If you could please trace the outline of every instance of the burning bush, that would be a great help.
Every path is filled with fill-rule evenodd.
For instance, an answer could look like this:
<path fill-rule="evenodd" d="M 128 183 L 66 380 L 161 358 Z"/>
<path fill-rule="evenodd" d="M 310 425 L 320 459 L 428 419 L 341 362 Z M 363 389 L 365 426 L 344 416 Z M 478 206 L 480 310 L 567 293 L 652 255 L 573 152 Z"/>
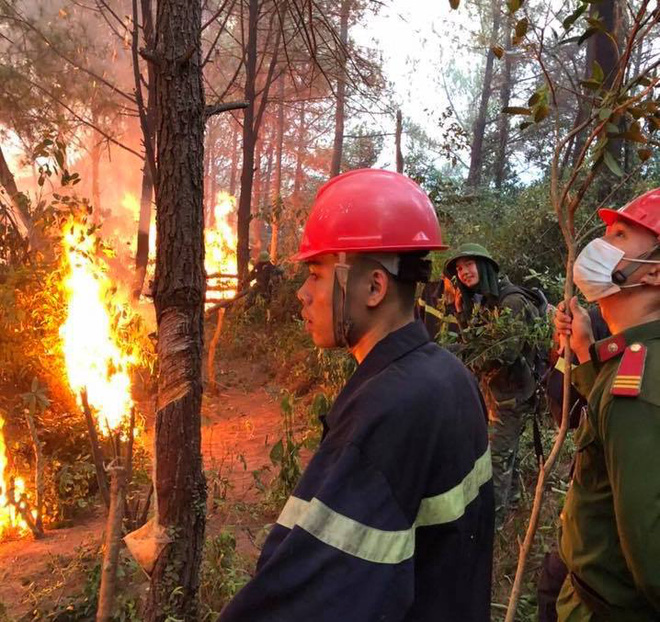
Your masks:
<path fill-rule="evenodd" d="M 26 484 L 26 503 L 33 508 L 37 502 L 37 489 L 41 487 L 45 523 L 54 524 L 69 519 L 78 511 L 85 508 L 96 491 L 94 468 L 90 459 L 85 425 L 77 400 L 81 382 L 87 388 L 92 406 L 99 411 L 101 402 L 117 404 L 122 394 L 122 406 L 103 406 L 105 420 L 99 420 L 100 429 L 131 401 L 129 375 L 149 380 L 156 356 L 145 323 L 119 293 L 110 278 L 107 257 L 113 253 L 102 241 L 99 224 L 88 202 L 68 193 L 78 178 L 54 166 L 41 163 L 40 170 L 43 179 L 58 171 L 64 193 L 41 197 L 33 205 L 24 199 L 40 242 L 25 253 L 19 237 L 4 235 L 0 241 L 0 425 L 4 423 L 7 450 L 3 478 L 22 477 Z M 41 483 L 31 484 L 40 451 L 47 466 L 41 476 Z M 110 381 L 109 396 L 89 381 L 93 375 L 99 384 L 103 378 Z M 6 505 L 0 493 L 0 515 Z"/>

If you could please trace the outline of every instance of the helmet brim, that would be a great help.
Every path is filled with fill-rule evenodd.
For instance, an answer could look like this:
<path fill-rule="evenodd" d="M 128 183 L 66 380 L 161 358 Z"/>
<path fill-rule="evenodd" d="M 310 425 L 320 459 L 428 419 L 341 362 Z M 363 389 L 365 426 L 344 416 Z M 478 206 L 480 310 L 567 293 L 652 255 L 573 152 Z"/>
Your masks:
<path fill-rule="evenodd" d="M 610 226 L 620 220 L 640 226 L 646 229 L 652 230 L 647 223 L 644 223 L 637 219 L 630 216 L 623 212 L 609 208 L 602 208 L 598 210 L 598 214 L 602 221 L 608 226 Z"/>
<path fill-rule="evenodd" d="M 448 245 L 440 244 L 429 245 L 422 248 L 414 245 L 409 246 L 383 247 L 372 248 L 358 247 L 353 248 L 349 247 L 335 248 L 330 248 L 319 250 L 300 251 L 288 259 L 292 262 L 305 262 L 309 261 L 315 257 L 328 254 L 349 253 L 362 253 L 366 254 L 373 253 L 394 253 L 398 254 L 418 252 L 428 252 L 445 250 L 449 248 Z"/>

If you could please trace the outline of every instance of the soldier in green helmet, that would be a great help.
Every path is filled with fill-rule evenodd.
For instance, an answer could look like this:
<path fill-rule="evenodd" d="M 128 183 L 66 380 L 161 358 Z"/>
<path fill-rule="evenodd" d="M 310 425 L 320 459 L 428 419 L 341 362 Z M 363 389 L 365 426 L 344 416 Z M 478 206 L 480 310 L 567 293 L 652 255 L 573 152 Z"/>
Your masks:
<path fill-rule="evenodd" d="M 480 381 L 489 412 L 491 445 L 496 511 L 496 524 L 501 525 L 507 513 L 516 489 L 516 463 L 519 441 L 525 422 L 535 409 L 537 381 L 534 366 L 535 352 L 512 349 L 506 355 L 506 362 L 494 362 L 481 376 Z M 485 247 L 475 243 L 467 243 L 458 247 L 445 264 L 444 274 L 455 281 L 461 296 L 456 301 L 459 324 L 463 329 L 471 322 L 480 319 L 474 315 L 477 309 L 492 310 L 496 308 L 510 308 L 513 315 L 531 323 L 540 315 L 543 301 L 536 292 L 514 285 L 505 275 L 500 274 L 499 265 Z"/>

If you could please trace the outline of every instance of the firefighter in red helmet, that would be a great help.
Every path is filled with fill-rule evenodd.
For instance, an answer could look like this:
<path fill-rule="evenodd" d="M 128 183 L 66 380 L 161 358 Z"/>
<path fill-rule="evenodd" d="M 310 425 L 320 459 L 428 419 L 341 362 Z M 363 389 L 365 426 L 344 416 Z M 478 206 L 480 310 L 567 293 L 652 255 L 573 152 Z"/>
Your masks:
<path fill-rule="evenodd" d="M 332 179 L 319 190 L 296 258 L 308 264 L 310 274 L 299 292 L 306 327 L 318 347 L 348 347 L 359 365 L 325 418 L 322 442 L 267 538 L 255 576 L 220 615 L 221 622 L 358 622 L 383 621 L 484 622 L 490 619 L 490 593 L 494 508 L 485 411 L 476 381 L 457 359 L 430 340 L 423 325 L 414 320 L 416 284 L 429 278 L 428 251 L 444 248 L 434 207 L 421 189 L 411 180 L 394 172 L 368 169 L 349 172 Z"/>

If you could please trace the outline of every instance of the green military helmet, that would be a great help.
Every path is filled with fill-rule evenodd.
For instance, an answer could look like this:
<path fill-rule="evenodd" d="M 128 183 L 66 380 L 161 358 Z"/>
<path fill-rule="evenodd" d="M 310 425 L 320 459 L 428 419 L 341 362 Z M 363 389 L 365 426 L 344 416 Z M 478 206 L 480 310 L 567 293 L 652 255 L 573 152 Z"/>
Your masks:
<path fill-rule="evenodd" d="M 456 276 L 456 263 L 459 258 L 471 258 L 480 257 L 486 259 L 491 262 L 497 272 L 499 272 L 499 265 L 484 246 L 476 243 L 464 243 L 458 247 L 454 253 L 450 257 L 445 264 L 443 271 L 446 277 L 451 278 Z"/>
<path fill-rule="evenodd" d="M 271 259 L 270 255 L 268 251 L 261 251 L 259 255 L 258 254 L 257 262 L 260 263 L 266 263 L 271 261 Z"/>

